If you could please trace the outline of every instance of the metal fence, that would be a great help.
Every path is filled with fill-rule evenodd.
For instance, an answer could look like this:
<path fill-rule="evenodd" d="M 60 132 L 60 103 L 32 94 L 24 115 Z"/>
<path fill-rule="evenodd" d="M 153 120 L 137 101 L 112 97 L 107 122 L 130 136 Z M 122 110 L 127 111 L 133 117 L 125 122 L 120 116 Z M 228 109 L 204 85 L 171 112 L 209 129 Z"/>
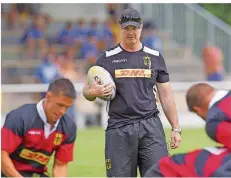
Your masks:
<path fill-rule="evenodd" d="M 140 11 L 141 15 L 143 16 L 144 20 L 153 21 L 155 22 L 159 29 L 169 33 L 171 37 L 176 44 L 185 45 L 191 47 L 193 54 L 199 57 L 201 56 L 202 49 L 207 45 L 214 45 L 218 47 L 223 51 L 224 57 L 224 65 L 226 72 L 231 73 L 231 27 L 213 15 L 196 4 L 129 4 L 133 7 Z"/>
<path fill-rule="evenodd" d="M 47 92 L 48 84 L 3 84 L 1 87 L 1 111 L 2 123 L 4 123 L 5 115 L 10 111 L 24 104 L 29 103 L 36 103 L 41 99 L 35 96 L 39 94 L 40 92 Z M 230 90 L 231 82 L 214 82 L 198 81 L 196 82 L 173 82 L 171 83 L 173 90 L 179 116 L 179 121 L 182 127 L 204 127 L 204 122 L 198 117 L 194 114 L 188 111 L 188 110 L 185 98 L 186 91 L 194 84 L 201 82 L 206 82 L 214 87 L 219 90 Z M 75 105 L 76 118 L 73 120 L 77 120 L 77 124 L 78 128 L 85 128 L 87 119 L 86 115 L 93 114 L 90 116 L 94 116 L 100 115 L 101 126 L 105 127 L 108 117 L 106 110 L 106 102 L 101 101 L 98 99 L 94 102 L 86 102 L 81 95 L 84 83 L 75 83 L 75 88 L 78 95 Z M 158 107 L 161 111 L 160 117 L 165 128 L 166 127 L 170 127 L 169 123 L 166 118 L 160 105 L 158 103 Z"/>

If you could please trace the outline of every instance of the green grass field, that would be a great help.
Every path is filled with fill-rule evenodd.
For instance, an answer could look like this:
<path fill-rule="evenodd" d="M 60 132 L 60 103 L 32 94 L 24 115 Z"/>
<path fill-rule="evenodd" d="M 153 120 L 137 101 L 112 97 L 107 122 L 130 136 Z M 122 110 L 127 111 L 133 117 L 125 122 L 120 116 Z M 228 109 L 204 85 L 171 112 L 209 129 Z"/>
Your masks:
<path fill-rule="evenodd" d="M 95 128 L 90 128 L 92 129 L 80 130 L 78 132 L 77 138 L 76 142 L 75 147 L 74 161 L 69 164 L 68 169 L 68 176 L 77 177 L 105 177 L 104 156 L 104 135 L 105 131 L 101 129 Z M 170 150 L 170 154 L 186 152 L 197 148 L 201 148 L 207 146 L 211 146 L 215 145 L 215 142 L 211 141 L 207 136 L 204 131 L 204 129 L 184 129 L 182 135 L 182 142 L 180 148 L 174 150 Z M 170 137 L 170 130 L 165 130 L 167 141 Z M 51 168 L 53 163 L 53 158 L 49 164 L 49 172 L 51 172 Z"/>

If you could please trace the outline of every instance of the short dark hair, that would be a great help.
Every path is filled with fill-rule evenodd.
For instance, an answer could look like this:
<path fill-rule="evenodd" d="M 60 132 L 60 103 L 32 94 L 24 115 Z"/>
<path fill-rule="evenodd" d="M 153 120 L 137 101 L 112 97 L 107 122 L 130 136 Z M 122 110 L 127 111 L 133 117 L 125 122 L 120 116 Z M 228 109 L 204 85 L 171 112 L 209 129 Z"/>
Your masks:
<path fill-rule="evenodd" d="M 206 101 L 206 95 L 208 95 L 215 90 L 213 87 L 208 84 L 204 83 L 199 83 L 190 87 L 186 94 L 186 100 L 189 111 L 195 112 L 193 108 L 196 106 L 203 106 Z"/>
<path fill-rule="evenodd" d="M 69 97 L 75 99 L 76 99 L 76 92 L 75 88 L 73 84 L 69 79 L 65 78 L 60 78 L 55 80 L 51 83 L 50 84 L 48 88 L 48 92 L 51 92 L 57 94 L 61 94 L 67 97 Z"/>

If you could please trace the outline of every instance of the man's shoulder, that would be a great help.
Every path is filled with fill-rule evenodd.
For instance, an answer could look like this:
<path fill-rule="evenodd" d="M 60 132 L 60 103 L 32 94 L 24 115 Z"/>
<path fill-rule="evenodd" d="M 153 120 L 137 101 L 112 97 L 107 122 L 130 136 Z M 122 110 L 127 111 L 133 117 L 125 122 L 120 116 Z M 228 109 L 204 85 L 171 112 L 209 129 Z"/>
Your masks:
<path fill-rule="evenodd" d="M 214 105 L 210 108 L 209 109 L 206 117 L 208 122 L 209 121 L 212 119 L 217 119 L 217 115 L 221 114 L 222 113 L 217 104 Z"/>
<path fill-rule="evenodd" d="M 77 126 L 76 128 L 76 123 L 74 122 L 72 118 L 71 118 L 66 114 L 64 114 L 62 118 L 60 124 L 61 122 L 62 127 L 69 133 L 76 132 Z"/>
<path fill-rule="evenodd" d="M 143 49 L 144 52 L 149 54 L 150 56 L 150 54 L 154 56 L 159 57 L 160 56 L 160 52 L 156 50 L 150 48 L 146 46 L 144 46 Z"/>
<path fill-rule="evenodd" d="M 114 46 L 105 50 L 103 53 L 105 58 L 107 58 L 118 54 L 123 51 L 119 44 L 118 44 Z"/>
<path fill-rule="evenodd" d="M 230 112 L 227 108 L 225 103 L 225 106 L 222 102 L 222 101 L 223 100 L 219 101 L 216 103 L 210 108 L 209 108 L 206 118 L 206 122 L 214 121 L 214 120 L 218 121 L 222 121 L 227 120 L 227 117 L 231 118 L 230 117 Z"/>
<path fill-rule="evenodd" d="M 33 113 L 31 112 L 36 111 L 36 104 L 35 103 L 31 104 L 25 104 L 9 112 L 9 114 L 13 115 L 12 114 L 20 115 L 27 114 L 28 116 L 28 113 Z"/>
<path fill-rule="evenodd" d="M 118 44 L 114 46 L 110 48 L 109 48 L 102 52 L 98 58 L 97 57 L 96 65 L 101 65 L 99 66 L 105 65 L 106 60 L 107 61 L 110 61 L 116 58 L 116 56 L 122 52 L 123 51 L 121 47 L 120 48 L 119 44 Z"/>
<path fill-rule="evenodd" d="M 18 110 L 22 112 L 26 111 L 26 112 L 30 111 L 30 113 L 34 112 L 38 112 L 37 111 L 36 107 L 37 103 L 33 103 L 29 104 L 25 104 L 18 108 Z"/>
<path fill-rule="evenodd" d="M 33 123 L 33 119 L 37 118 L 35 116 L 37 113 L 36 108 L 36 104 L 25 104 L 9 112 L 6 116 L 6 122 L 11 125 L 14 123 L 15 124 L 17 123 L 19 127 L 22 123 Z"/>

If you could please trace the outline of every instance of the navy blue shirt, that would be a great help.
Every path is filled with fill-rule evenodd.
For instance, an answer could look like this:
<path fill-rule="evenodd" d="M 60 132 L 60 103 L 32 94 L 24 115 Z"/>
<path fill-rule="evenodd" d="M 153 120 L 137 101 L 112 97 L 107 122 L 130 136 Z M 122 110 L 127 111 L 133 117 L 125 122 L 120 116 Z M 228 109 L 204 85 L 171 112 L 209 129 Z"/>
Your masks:
<path fill-rule="evenodd" d="M 145 177 L 231 177 L 231 152 L 227 148 L 221 147 L 205 147 L 207 148 L 199 149 L 185 153 L 177 154 L 169 157 L 165 157 L 159 160 L 158 163 L 148 170 Z"/>
<path fill-rule="evenodd" d="M 133 52 L 129 52 L 125 50 L 119 44 L 114 47 L 102 53 L 95 64 L 106 69 L 110 73 L 114 80 L 116 85 L 116 95 L 114 99 L 110 102 L 109 111 L 108 129 L 113 128 L 119 127 L 126 124 L 130 124 L 138 121 L 144 119 L 149 118 L 158 113 L 154 91 L 153 91 L 157 81 L 159 83 L 164 83 L 169 81 L 169 75 L 166 68 L 165 62 L 161 54 L 157 51 L 144 46 L 139 51 Z"/>
<path fill-rule="evenodd" d="M 226 147 L 231 151 L 231 91 L 217 91 L 217 92 L 214 97 L 210 103 L 210 107 L 206 117 L 206 132 L 210 138 L 217 142 L 222 144 Z M 218 100 L 215 99 L 217 98 Z"/>

